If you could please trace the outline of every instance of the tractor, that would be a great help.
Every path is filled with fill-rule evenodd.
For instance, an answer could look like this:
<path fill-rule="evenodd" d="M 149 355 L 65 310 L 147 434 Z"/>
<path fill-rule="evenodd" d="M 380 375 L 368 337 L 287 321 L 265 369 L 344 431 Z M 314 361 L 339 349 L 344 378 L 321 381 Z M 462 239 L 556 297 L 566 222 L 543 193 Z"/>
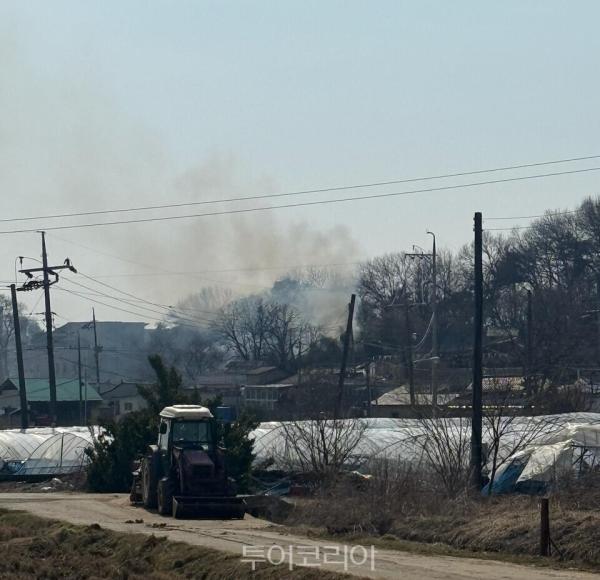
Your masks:
<path fill-rule="evenodd" d="M 217 422 L 208 408 L 197 405 L 172 405 L 161 410 L 157 445 L 149 445 L 134 475 L 131 497 L 132 503 L 141 503 L 148 509 L 156 509 L 162 515 L 172 515 L 176 518 L 191 517 L 201 517 L 223 519 L 243 519 L 246 510 L 243 498 L 236 496 L 235 482 L 227 476 L 225 461 L 225 450 L 218 445 Z"/>

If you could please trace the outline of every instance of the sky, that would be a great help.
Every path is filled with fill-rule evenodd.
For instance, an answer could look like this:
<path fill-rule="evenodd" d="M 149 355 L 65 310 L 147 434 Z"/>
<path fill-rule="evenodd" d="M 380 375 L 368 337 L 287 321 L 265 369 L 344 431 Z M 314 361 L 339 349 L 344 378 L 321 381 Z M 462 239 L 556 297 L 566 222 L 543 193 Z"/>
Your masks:
<path fill-rule="evenodd" d="M 0 190 L 4 201 L 2 219 L 277 193 L 419 177 L 600 154 L 599 77 L 598 71 L 600 3 L 517 0 L 499 3 L 468 1 L 202 1 L 0 1 Z M 86 277 L 67 274 L 52 291 L 57 322 L 88 319 L 93 305 L 100 319 L 150 320 L 161 316 L 110 300 L 116 289 L 158 304 L 173 304 L 204 286 L 229 287 L 239 293 L 262 291 L 291 264 L 352 264 L 376 255 L 430 245 L 427 229 L 435 232 L 440 246 L 456 249 L 471 240 L 473 212 L 489 217 L 539 214 L 549 208 L 573 208 L 586 196 L 599 194 L 597 172 L 351 202 L 157 222 L 54 231 L 49 227 L 130 217 L 152 217 L 256 207 L 423 188 L 599 166 L 599 159 L 578 163 L 391 186 L 129 214 L 0 222 L 0 230 L 47 229 L 50 263 L 60 263 L 68 256 Z M 15 256 L 24 255 L 30 268 L 40 256 L 39 233 L 0 234 L 0 282 L 15 280 Z M 40 291 L 20 295 L 30 314 L 41 311 Z M 500 225 L 525 225 L 527 220 L 508 220 Z"/>

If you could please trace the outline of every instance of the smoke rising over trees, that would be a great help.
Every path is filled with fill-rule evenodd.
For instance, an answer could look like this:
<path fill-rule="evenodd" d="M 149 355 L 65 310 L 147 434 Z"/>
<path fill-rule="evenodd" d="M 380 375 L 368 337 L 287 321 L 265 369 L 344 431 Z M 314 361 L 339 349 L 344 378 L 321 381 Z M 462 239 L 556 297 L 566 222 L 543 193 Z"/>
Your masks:
<path fill-rule="evenodd" d="M 341 274 L 349 269 L 322 268 L 292 269 L 268 290 L 244 296 L 204 288 L 178 306 L 208 318 L 199 330 L 177 328 L 177 316 L 170 319 L 175 327 L 164 332 L 179 336 L 181 353 L 180 366 L 209 370 L 231 357 L 249 361 L 264 361 L 294 372 L 301 360 L 336 366 L 349 293 L 356 291 L 360 299 L 354 350 L 356 357 L 391 355 L 405 358 L 407 329 L 402 306 L 410 304 L 409 321 L 416 358 L 425 358 L 431 349 L 432 262 L 428 257 L 401 252 L 372 258 L 355 267 L 355 274 Z M 600 199 L 588 199 L 574 212 L 549 212 L 523 229 L 506 233 L 484 232 L 485 364 L 490 367 L 523 367 L 537 378 L 533 387 L 570 378 L 578 367 L 596 367 L 600 349 Z M 438 321 L 442 362 L 447 366 L 469 366 L 470 357 L 473 301 L 472 246 L 468 244 L 454 252 L 441 249 L 438 254 L 437 275 Z M 532 298 L 532 353 L 528 353 L 527 318 L 528 290 Z"/>

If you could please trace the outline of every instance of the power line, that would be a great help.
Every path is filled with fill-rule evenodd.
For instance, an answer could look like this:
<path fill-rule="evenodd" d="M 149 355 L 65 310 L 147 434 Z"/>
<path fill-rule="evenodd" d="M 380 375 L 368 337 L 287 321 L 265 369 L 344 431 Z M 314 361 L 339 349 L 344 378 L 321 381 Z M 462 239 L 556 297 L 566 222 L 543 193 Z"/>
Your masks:
<path fill-rule="evenodd" d="M 167 313 L 155 310 L 148 307 L 134 304 L 131 301 L 117 297 L 111 295 L 100 291 L 97 291 L 99 295 L 134 308 L 145 310 L 163 317 L 167 315 Z M 213 321 L 207 319 L 177 316 L 173 316 L 177 320 L 182 320 L 193 323 L 200 323 L 204 322 L 209 323 Z M 68 278 L 62 278 L 70 283 L 84 288 L 89 290 L 93 290 L 92 288 Z M 79 293 L 83 296 L 85 294 Z"/>
<path fill-rule="evenodd" d="M 124 308 L 108 304 L 104 302 L 95 299 L 89 298 L 73 290 L 70 290 L 65 288 L 61 288 L 62 291 L 64 291 L 88 301 L 96 303 L 104 306 L 110 308 L 117 310 L 140 317 L 144 317 L 150 320 L 165 323 L 164 318 L 158 318 L 150 316 L 137 312 L 125 309 Z M 192 328 L 203 328 L 203 326 L 199 324 L 191 324 L 183 323 L 179 322 L 178 325 L 187 327 Z"/>
<path fill-rule="evenodd" d="M 499 228 L 485 228 L 484 232 L 485 231 L 503 231 L 524 230 L 531 229 L 535 226 L 531 225 L 527 225 L 529 226 L 518 226 Z"/>
<path fill-rule="evenodd" d="M 528 215 L 522 216 L 510 216 L 488 217 L 485 218 L 485 222 L 486 221 L 509 220 L 514 219 L 530 219 L 547 217 L 551 217 L 563 215 L 569 215 L 579 213 L 583 210 L 578 209 L 577 210 L 559 211 L 549 211 L 543 214 Z"/>
<path fill-rule="evenodd" d="M 111 285 L 98 280 L 80 271 L 77 271 L 80 275 L 96 283 L 127 296 L 132 298 L 137 301 L 140 301 L 153 306 L 168 310 L 170 312 L 183 312 L 176 308 L 171 305 L 165 305 L 140 298 L 128 292 L 122 290 Z M 195 311 L 204 314 L 210 315 L 214 315 L 214 312 L 195 309 Z"/>
<path fill-rule="evenodd" d="M 380 199 L 408 195 L 451 190 L 527 180 L 537 179 L 599 171 L 600 167 L 582 169 L 499 179 L 461 184 L 397 192 L 392 192 L 350 197 L 280 205 L 226 210 L 205 213 L 130 219 L 101 222 L 94 222 L 79 224 L 70 224 L 45 227 L 45 231 L 52 231 L 70 229 L 79 229 L 106 226 L 167 221 L 196 218 L 259 212 L 293 208 L 349 202 L 361 200 Z M 1 235 L 38 232 L 38 228 L 28 228 L 30 229 L 10 230 L 0 231 Z"/>
<path fill-rule="evenodd" d="M 388 186 L 414 182 L 444 179 L 529 168 L 597 159 L 599 159 L 600 155 L 586 156 L 498 167 L 411 178 L 396 179 L 390 180 L 311 189 L 271 194 L 265 194 L 188 202 L 183 202 L 103 210 L 96 210 L 77 212 L 0 219 L 0 223 L 66 218 L 121 213 L 190 207 L 214 204 L 284 197 L 358 189 Z"/>

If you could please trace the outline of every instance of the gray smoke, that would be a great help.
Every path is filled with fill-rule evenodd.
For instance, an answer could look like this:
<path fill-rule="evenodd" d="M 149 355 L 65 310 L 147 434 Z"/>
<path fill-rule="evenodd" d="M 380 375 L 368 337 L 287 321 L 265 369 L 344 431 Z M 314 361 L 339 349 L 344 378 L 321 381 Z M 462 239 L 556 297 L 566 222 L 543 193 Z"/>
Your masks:
<path fill-rule="evenodd" d="M 0 190 L 11 193 L 11 203 L 6 209 L 6 217 L 147 205 L 184 201 L 200 201 L 275 192 L 278 184 L 268 176 L 255 176 L 235 154 L 202 150 L 187 168 L 155 129 L 146 127 L 122 111 L 112 96 L 105 93 L 105 83 L 81 62 L 81 71 L 70 68 L 63 78 L 59 68 L 47 74 L 31 65 L 17 35 L 12 32 L 16 22 L 7 17 L 0 25 L 0 66 L 4 78 L 0 92 Z M 294 218 L 293 209 L 266 212 L 48 232 L 48 245 L 51 261 L 60 262 L 68 255 L 81 271 L 102 280 L 124 290 L 162 304 L 174 304 L 208 286 L 227 289 L 236 296 L 266 290 L 287 271 L 304 264 L 324 264 L 356 261 L 360 256 L 357 242 L 344 226 L 322 231 Z M 203 213 L 227 209 L 268 205 L 268 200 L 218 204 L 168 210 L 18 223 L 41 229 L 60 223 L 87 223 L 132 217 L 172 216 L 185 213 Z M 18 255 L 40 256 L 38 233 L 6 237 L 0 252 L 2 280 L 14 278 L 14 257 Z M 55 311 L 73 319 L 86 319 L 93 304 L 64 290 L 86 291 L 69 285 L 65 280 L 60 283 L 61 291 L 54 292 Z M 134 317 L 96 304 L 101 319 Z M 113 303 L 97 295 L 96 299 Z"/>

